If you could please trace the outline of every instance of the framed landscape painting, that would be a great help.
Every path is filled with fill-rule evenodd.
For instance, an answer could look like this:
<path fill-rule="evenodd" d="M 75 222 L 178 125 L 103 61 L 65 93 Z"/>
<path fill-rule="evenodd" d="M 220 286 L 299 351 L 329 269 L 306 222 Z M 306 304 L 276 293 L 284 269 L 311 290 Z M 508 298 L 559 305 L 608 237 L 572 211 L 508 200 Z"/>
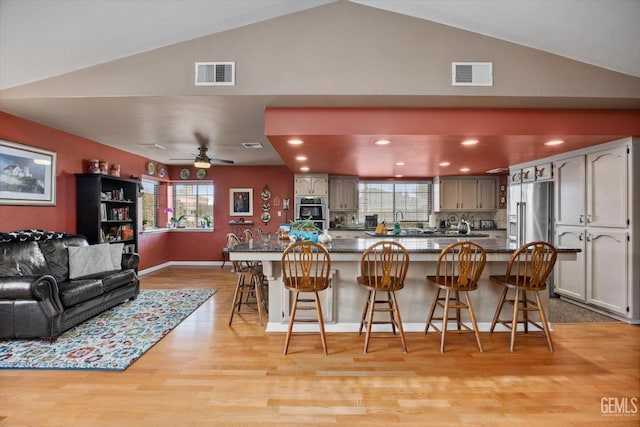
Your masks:
<path fill-rule="evenodd" d="M 52 206 L 56 205 L 56 167 L 57 153 L 4 140 L 0 140 L 0 205 L 31 205 Z"/>
<path fill-rule="evenodd" d="M 249 216 L 253 215 L 253 188 L 231 188 L 230 191 L 230 216 Z"/>

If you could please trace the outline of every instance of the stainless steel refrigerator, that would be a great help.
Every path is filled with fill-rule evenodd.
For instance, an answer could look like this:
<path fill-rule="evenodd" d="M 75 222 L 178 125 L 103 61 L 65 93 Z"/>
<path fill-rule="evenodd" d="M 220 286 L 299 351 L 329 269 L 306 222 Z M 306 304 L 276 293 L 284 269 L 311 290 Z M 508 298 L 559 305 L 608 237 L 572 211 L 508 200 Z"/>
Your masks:
<path fill-rule="evenodd" d="M 535 241 L 545 241 L 553 243 L 553 182 L 549 181 L 515 184 L 509 185 L 508 214 L 508 239 L 510 243 L 515 243 L 518 247 L 524 244 Z"/>

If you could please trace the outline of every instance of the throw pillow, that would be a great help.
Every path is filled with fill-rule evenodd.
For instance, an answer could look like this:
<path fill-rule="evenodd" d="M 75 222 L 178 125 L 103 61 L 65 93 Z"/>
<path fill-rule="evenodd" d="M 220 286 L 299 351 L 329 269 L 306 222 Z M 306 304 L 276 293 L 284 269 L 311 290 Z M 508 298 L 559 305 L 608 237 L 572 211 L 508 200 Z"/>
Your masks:
<path fill-rule="evenodd" d="M 69 278 L 74 279 L 80 277 L 87 276 L 113 270 L 113 266 L 110 249 L 108 243 L 75 247 L 68 246 L 69 262 Z"/>
<path fill-rule="evenodd" d="M 122 270 L 122 262 L 124 243 L 113 243 L 109 245 L 112 262 L 113 270 Z"/>

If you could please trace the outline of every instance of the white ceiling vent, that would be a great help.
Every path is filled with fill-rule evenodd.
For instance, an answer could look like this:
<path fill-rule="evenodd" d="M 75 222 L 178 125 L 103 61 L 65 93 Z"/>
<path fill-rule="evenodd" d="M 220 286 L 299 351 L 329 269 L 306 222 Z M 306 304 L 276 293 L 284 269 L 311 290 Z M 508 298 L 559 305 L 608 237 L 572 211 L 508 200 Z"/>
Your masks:
<path fill-rule="evenodd" d="M 243 146 L 248 149 L 262 149 L 263 147 L 263 145 L 261 143 L 257 142 L 253 143 L 242 143 Z"/>
<path fill-rule="evenodd" d="M 235 62 L 195 62 L 195 86 L 235 86 Z"/>
<path fill-rule="evenodd" d="M 452 86 L 493 86 L 492 62 L 452 62 Z"/>

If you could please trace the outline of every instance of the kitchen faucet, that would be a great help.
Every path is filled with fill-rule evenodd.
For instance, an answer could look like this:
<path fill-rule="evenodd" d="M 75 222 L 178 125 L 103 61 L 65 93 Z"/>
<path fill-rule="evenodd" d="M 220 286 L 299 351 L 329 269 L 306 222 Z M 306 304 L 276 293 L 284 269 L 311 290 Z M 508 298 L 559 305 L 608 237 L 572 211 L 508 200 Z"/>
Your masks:
<path fill-rule="evenodd" d="M 399 213 L 404 221 L 404 215 L 402 211 L 401 210 L 397 210 L 395 213 L 394 218 L 394 222 L 398 222 L 398 215 Z"/>

